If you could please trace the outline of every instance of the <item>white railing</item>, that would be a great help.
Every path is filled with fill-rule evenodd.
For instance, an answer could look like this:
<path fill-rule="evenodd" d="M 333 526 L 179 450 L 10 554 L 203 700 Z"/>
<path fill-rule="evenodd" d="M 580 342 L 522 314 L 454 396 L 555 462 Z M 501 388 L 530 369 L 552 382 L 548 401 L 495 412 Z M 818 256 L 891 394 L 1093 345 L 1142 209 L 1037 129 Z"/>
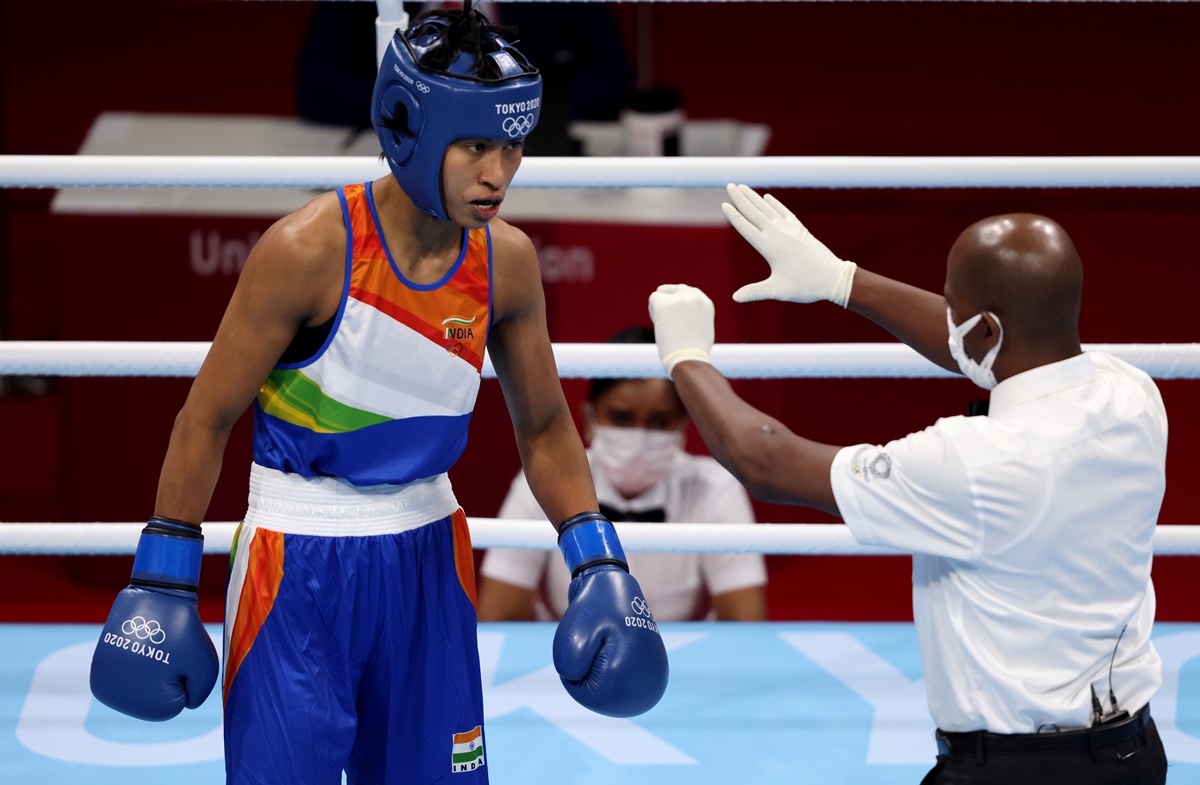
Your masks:
<path fill-rule="evenodd" d="M 1052 157 L 883 157 L 861 156 L 799 157 L 690 157 L 639 158 L 528 157 L 513 180 L 513 187 L 532 188 L 720 188 L 733 181 L 759 188 L 961 188 L 1200 187 L 1200 156 L 1132 157 L 1106 156 Z M 383 176 L 389 170 L 377 157 L 208 156 L 0 155 L 0 188 L 111 187 L 293 187 L 330 189 Z"/>
<path fill-rule="evenodd" d="M 729 378 L 960 378 L 928 361 L 908 346 L 897 343 L 820 343 L 816 344 L 717 344 L 711 353 L 715 365 Z M 12 342 L 0 342 L 0 375 L 140 377 L 188 377 L 196 374 L 211 344 L 204 342 Z M 559 375 L 564 378 L 648 378 L 664 376 L 655 345 L 573 343 L 552 345 Z M 1130 344 L 1084 344 L 1086 350 L 1104 351 L 1125 360 L 1158 379 L 1200 379 L 1200 344 Z M 494 378 L 494 369 L 485 357 L 484 377 Z"/>
<path fill-rule="evenodd" d="M 627 551 L 744 553 L 818 555 L 901 555 L 900 551 L 858 544 L 844 524 L 787 523 L 755 524 L 673 523 L 669 525 L 617 522 L 622 542 Z M 0 523 L 0 554 L 45 555 L 98 555 L 133 554 L 144 523 Z M 557 548 L 555 532 L 547 521 L 472 518 L 468 520 L 473 545 L 477 548 L 515 548 L 553 550 Z M 1200 555 L 1200 525 L 1164 525 L 1157 528 L 1154 547 L 1155 555 Z M 229 554 L 237 523 L 216 522 L 204 524 L 206 554 Z"/>

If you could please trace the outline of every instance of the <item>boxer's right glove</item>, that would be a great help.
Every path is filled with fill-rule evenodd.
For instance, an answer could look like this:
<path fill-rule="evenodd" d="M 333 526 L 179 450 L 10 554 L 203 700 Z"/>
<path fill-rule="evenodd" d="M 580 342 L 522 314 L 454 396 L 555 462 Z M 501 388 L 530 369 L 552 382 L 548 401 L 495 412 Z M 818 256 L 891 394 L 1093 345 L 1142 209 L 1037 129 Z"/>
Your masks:
<path fill-rule="evenodd" d="M 572 576 L 568 596 L 569 604 L 557 628 L 553 645 L 553 660 L 565 689 L 580 704 L 598 713 L 614 717 L 633 717 L 654 708 L 666 690 L 669 672 L 666 649 L 638 582 L 629 574 L 626 559 L 612 523 L 598 512 L 573 515 L 559 527 L 559 545 Z"/>
<path fill-rule="evenodd" d="M 732 297 L 736 302 L 744 302 L 771 299 L 803 303 L 828 300 L 846 308 L 849 301 L 856 265 L 840 259 L 810 233 L 791 211 L 769 194 L 764 198 L 747 186 L 729 184 L 726 189 L 732 203 L 722 203 L 722 210 L 732 225 L 766 260 L 771 268 L 771 274 L 765 280 L 739 288 Z"/>
<path fill-rule="evenodd" d="M 118 595 L 102 632 L 91 662 L 90 683 L 92 693 L 100 702 L 120 712 L 141 720 L 160 721 L 172 718 L 184 708 L 198 708 L 212 691 L 219 673 L 219 657 L 198 613 L 197 592 L 204 538 L 198 525 L 155 516 L 143 529 L 136 552 L 130 585 Z"/>

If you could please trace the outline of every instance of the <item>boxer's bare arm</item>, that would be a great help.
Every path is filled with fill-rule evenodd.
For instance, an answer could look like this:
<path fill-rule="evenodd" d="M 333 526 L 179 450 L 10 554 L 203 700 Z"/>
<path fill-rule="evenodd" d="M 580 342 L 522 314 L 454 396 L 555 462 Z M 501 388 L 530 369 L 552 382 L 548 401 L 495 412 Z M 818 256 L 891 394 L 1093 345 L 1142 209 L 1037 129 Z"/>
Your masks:
<path fill-rule="evenodd" d="M 331 318 L 338 308 L 345 270 L 345 233 L 339 202 L 333 193 L 324 195 L 273 225 L 252 249 L 210 349 L 175 422 L 160 475 L 154 514 L 199 524 L 203 519 L 220 472 L 223 453 L 231 428 L 244 413 L 301 325 L 319 325 Z"/>
<path fill-rule="evenodd" d="M 502 388 L 513 425 L 525 475 L 534 494 L 549 520 L 557 524 L 577 513 L 599 509 L 583 445 L 563 393 L 546 326 L 545 309 L 536 252 L 525 234 L 501 221 L 492 222 L 495 257 L 495 313 L 487 347 Z"/>

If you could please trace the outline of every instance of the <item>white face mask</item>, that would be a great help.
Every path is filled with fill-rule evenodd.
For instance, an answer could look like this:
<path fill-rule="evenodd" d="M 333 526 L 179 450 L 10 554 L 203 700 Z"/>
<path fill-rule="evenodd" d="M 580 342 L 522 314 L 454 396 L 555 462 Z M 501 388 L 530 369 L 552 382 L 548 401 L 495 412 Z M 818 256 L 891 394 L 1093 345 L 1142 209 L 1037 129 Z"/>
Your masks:
<path fill-rule="evenodd" d="M 628 497 L 636 496 L 655 485 L 669 473 L 677 457 L 682 451 L 685 433 L 681 430 L 667 431 L 593 425 L 590 450 L 596 465 L 619 492 Z"/>
<path fill-rule="evenodd" d="M 981 321 L 983 314 L 979 313 L 956 326 L 951 317 L 950 308 L 947 306 L 948 345 L 951 356 L 957 363 L 962 373 L 978 386 L 987 390 L 993 389 L 997 383 L 992 367 L 1000 349 L 1003 339 L 1003 328 L 997 316 L 991 314 L 999 329 L 999 336 L 997 342 L 988 352 L 981 363 L 977 363 L 967 355 L 962 344 L 963 337 Z"/>

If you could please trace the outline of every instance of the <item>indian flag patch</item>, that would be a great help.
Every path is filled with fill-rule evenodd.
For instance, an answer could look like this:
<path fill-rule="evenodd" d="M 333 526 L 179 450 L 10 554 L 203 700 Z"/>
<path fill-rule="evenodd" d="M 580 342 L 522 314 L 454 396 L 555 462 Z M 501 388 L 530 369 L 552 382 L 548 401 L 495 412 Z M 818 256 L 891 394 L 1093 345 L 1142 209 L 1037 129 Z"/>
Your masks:
<path fill-rule="evenodd" d="M 442 325 L 445 326 L 445 338 L 461 340 L 470 339 L 474 338 L 472 325 L 476 318 L 474 315 L 469 319 L 458 316 L 454 316 L 442 320 Z"/>
<path fill-rule="evenodd" d="M 457 733 L 453 734 L 452 759 L 452 773 L 470 772 L 485 764 L 481 725 L 463 733 Z"/>

